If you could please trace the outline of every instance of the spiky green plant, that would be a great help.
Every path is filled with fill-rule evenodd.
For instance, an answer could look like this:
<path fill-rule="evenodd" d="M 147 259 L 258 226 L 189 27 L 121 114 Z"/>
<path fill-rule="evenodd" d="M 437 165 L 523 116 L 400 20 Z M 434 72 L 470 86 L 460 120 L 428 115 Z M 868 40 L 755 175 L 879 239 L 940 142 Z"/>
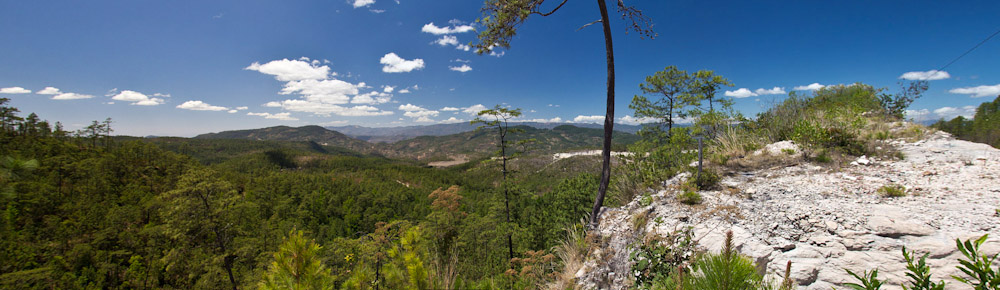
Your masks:
<path fill-rule="evenodd" d="M 723 249 L 721 253 L 708 255 L 698 260 L 694 266 L 695 274 L 691 276 L 689 287 L 684 287 L 687 289 L 698 290 L 732 290 L 759 289 L 765 284 L 762 277 L 756 273 L 756 267 L 751 259 L 736 252 L 732 241 L 733 235 L 731 231 L 726 233 L 726 236 Z"/>
<path fill-rule="evenodd" d="M 878 272 L 878 269 L 875 269 L 869 272 L 867 271 L 863 272 L 861 276 L 849 270 L 845 269 L 849 274 L 859 280 L 861 283 L 860 285 L 855 283 L 846 283 L 846 285 L 852 289 L 857 290 L 876 290 L 880 289 L 883 283 L 882 281 L 878 280 L 877 276 Z"/>
<path fill-rule="evenodd" d="M 260 285 L 260 289 L 334 289 L 333 279 L 330 272 L 322 263 L 320 256 L 321 247 L 311 240 L 305 237 L 302 231 L 293 230 L 282 244 L 274 255 L 274 260 Z"/>
<path fill-rule="evenodd" d="M 958 249 L 969 260 L 963 259 L 959 259 L 960 265 L 956 267 L 970 277 L 951 276 L 960 282 L 971 285 L 977 290 L 995 290 L 1000 289 L 1000 266 L 995 270 L 990 268 L 1000 254 L 996 254 L 991 257 L 985 254 L 980 253 L 980 246 L 986 241 L 988 234 L 973 241 L 971 239 L 963 242 L 957 239 L 956 242 Z"/>
<path fill-rule="evenodd" d="M 907 285 L 903 285 L 904 290 L 945 290 L 945 283 L 942 281 L 936 283 L 931 280 L 930 269 L 926 264 L 925 261 L 929 254 L 928 252 L 921 256 L 914 264 L 915 256 L 913 252 L 907 252 L 905 245 L 902 249 L 903 256 L 907 263 L 907 271 L 906 276 L 910 278 L 909 287 Z"/>

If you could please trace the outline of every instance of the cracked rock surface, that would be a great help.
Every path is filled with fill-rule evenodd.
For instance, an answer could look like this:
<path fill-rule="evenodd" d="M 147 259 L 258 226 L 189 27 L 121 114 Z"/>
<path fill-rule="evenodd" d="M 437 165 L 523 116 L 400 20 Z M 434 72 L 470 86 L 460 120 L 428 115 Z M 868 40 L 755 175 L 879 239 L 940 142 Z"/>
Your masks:
<path fill-rule="evenodd" d="M 608 208 L 603 211 L 600 225 L 595 232 L 603 243 L 590 253 L 584 266 L 577 274 L 578 282 L 583 289 L 626 289 L 632 281 L 629 254 L 643 235 L 659 234 L 664 235 L 679 227 L 692 226 L 701 247 L 712 252 L 719 252 L 726 231 L 733 231 L 736 248 L 753 259 L 769 274 L 783 273 L 787 260 L 792 262 L 791 276 L 799 285 L 799 289 L 846 289 L 843 283 L 856 282 L 844 269 L 858 272 L 878 268 L 880 278 L 886 280 L 885 289 L 903 289 L 899 286 L 906 281 L 905 264 L 901 252 L 903 246 L 919 255 L 930 253 L 927 261 L 934 279 L 948 282 L 948 289 L 973 289 L 952 279 L 951 275 L 963 275 L 956 267 L 962 255 L 955 247 L 955 239 L 969 239 L 991 234 L 981 249 L 989 256 L 1000 252 L 1000 217 L 996 216 L 1000 205 L 1000 150 L 983 144 L 957 140 L 943 132 L 936 132 L 917 142 L 889 141 L 906 157 L 902 160 L 880 160 L 872 157 L 838 168 L 806 163 L 733 174 L 722 178 L 720 191 L 701 191 L 705 201 L 696 207 L 679 204 L 674 197 L 675 191 L 663 190 L 654 194 L 654 203 L 642 207 L 638 198 L 622 208 Z M 883 197 L 877 191 L 888 184 L 906 187 L 907 195 L 902 197 Z M 638 229 L 633 229 L 633 215 L 648 212 L 650 222 Z M 687 177 L 682 175 L 669 180 L 667 184 L 679 184 Z M 782 143 L 780 149 L 791 148 Z"/>

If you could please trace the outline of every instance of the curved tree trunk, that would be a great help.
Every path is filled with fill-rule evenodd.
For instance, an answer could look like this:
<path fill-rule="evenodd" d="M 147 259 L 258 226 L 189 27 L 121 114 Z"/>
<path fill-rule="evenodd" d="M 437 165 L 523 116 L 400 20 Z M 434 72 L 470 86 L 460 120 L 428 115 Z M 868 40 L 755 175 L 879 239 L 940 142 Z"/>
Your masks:
<path fill-rule="evenodd" d="M 598 194 L 593 207 L 591 215 L 591 226 L 596 228 L 599 220 L 599 215 L 609 185 L 611 169 L 610 170 L 612 135 L 613 128 L 615 97 L 614 90 L 615 82 L 614 61 L 611 30 L 605 0 L 597 0 L 600 10 L 606 48 L 607 70 L 607 103 L 604 127 L 603 158 L 602 171 Z"/>

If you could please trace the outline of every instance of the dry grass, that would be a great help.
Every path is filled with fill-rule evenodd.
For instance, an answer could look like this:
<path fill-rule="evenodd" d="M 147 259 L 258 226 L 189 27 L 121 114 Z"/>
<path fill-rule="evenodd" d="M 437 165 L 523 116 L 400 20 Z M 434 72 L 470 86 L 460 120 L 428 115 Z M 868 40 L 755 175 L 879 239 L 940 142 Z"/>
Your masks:
<path fill-rule="evenodd" d="M 578 289 L 579 287 L 576 282 L 576 274 L 584 265 L 587 255 L 590 250 L 591 244 L 590 240 L 596 237 L 589 237 L 581 225 L 587 221 L 584 220 L 579 224 L 572 225 L 566 228 L 567 233 L 565 239 L 559 242 L 557 246 L 552 249 L 562 264 L 562 270 L 556 273 L 554 281 L 548 285 L 548 289 L 558 290 L 569 289 Z"/>

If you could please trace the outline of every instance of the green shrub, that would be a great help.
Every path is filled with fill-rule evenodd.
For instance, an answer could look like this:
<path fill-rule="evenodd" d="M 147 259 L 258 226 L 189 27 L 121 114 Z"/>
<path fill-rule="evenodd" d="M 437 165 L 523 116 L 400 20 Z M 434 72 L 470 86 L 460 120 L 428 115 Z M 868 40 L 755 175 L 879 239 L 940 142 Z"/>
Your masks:
<path fill-rule="evenodd" d="M 650 205 L 653 201 L 653 197 L 647 192 L 640 200 L 639 202 L 641 206 L 645 207 Z"/>
<path fill-rule="evenodd" d="M 896 184 L 891 184 L 881 187 L 877 191 L 880 195 L 884 197 L 902 197 L 907 195 L 907 190 L 904 186 Z"/>
<path fill-rule="evenodd" d="M 914 260 L 915 257 L 913 252 L 907 252 L 905 246 L 902 249 L 902 253 L 904 258 L 907 263 L 907 271 L 906 276 L 910 278 L 909 287 L 903 285 L 904 290 L 944 290 L 945 283 L 942 281 L 936 283 L 931 280 L 930 270 L 925 261 L 929 254 L 930 253 L 926 253 L 918 259 L 915 265 Z"/>
<path fill-rule="evenodd" d="M 715 171 L 707 169 L 703 169 L 699 175 L 696 168 L 691 174 L 695 177 L 687 181 L 692 185 L 699 190 L 708 190 L 716 187 L 718 183 L 721 178 Z"/>
<path fill-rule="evenodd" d="M 694 205 L 702 203 L 702 196 L 698 192 L 685 190 L 680 193 L 677 197 L 678 201 L 684 204 L 690 205 Z"/>
<path fill-rule="evenodd" d="M 817 153 L 817 156 L 813 159 L 817 162 L 824 163 L 828 163 L 832 162 L 832 158 L 829 156 L 827 151 L 826 150 L 822 150 Z"/>
<path fill-rule="evenodd" d="M 961 265 L 957 267 L 969 278 L 965 277 L 953 276 L 956 280 L 974 287 L 976 289 L 1000 289 L 1000 264 L 995 271 L 991 267 L 996 260 L 1000 253 L 996 254 L 991 257 L 981 253 L 979 248 L 987 239 L 989 235 L 984 235 L 974 241 L 968 240 L 962 242 L 956 238 L 956 244 L 958 249 L 967 259 L 958 259 Z"/>
<path fill-rule="evenodd" d="M 693 240 L 693 231 L 691 227 L 676 230 L 665 236 L 656 235 L 646 239 L 629 255 L 632 262 L 631 272 L 636 281 L 635 285 L 640 289 L 659 288 L 654 286 L 670 280 L 670 276 L 678 271 L 687 272 L 686 266 L 695 258 L 696 241 Z"/>
<path fill-rule="evenodd" d="M 848 283 L 844 284 L 852 289 L 857 290 L 877 290 L 881 288 L 883 281 L 878 280 L 877 275 L 878 271 L 877 269 L 870 271 L 872 272 L 865 271 L 860 276 L 853 272 L 845 269 L 849 274 L 859 280 L 861 284 L 852 283 Z"/>
<path fill-rule="evenodd" d="M 749 257 L 739 254 L 734 248 L 732 238 L 732 232 L 727 232 L 722 252 L 715 254 L 708 254 L 698 259 L 693 267 L 693 273 L 685 284 L 685 289 L 710 290 L 731 290 L 760 289 L 765 287 L 766 281 L 757 273 L 755 264 Z"/>

